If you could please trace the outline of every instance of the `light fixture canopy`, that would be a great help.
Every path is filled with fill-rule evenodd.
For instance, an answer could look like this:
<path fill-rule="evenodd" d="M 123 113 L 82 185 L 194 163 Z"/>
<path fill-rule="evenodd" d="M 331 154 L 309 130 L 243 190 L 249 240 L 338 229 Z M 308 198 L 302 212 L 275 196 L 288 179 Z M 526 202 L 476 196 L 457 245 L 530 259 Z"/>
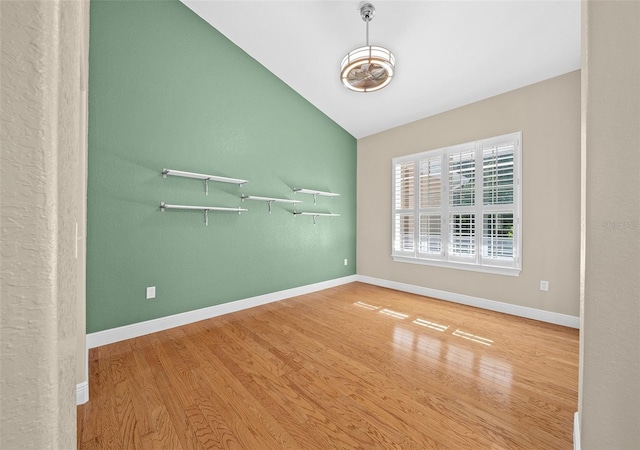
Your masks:
<path fill-rule="evenodd" d="M 375 7 L 370 3 L 363 2 L 360 6 L 361 17 L 366 24 L 366 46 L 357 48 L 349 52 L 342 61 L 341 66 L 340 78 L 345 87 L 353 91 L 360 92 L 371 92 L 381 89 L 390 83 L 393 77 L 395 68 L 395 58 L 391 51 L 383 47 L 369 45 L 369 23 L 375 14 Z"/>

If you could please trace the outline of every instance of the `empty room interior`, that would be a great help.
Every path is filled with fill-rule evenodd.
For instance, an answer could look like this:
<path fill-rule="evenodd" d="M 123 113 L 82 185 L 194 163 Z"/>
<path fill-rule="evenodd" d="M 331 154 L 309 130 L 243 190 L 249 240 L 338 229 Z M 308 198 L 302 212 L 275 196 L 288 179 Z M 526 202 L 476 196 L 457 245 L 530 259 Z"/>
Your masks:
<path fill-rule="evenodd" d="M 424 449 L 431 448 L 640 450 L 640 262 L 640 2 L 618 1 L 181 1 L 2 1 L 2 367 L 0 448 L 14 449 Z"/>

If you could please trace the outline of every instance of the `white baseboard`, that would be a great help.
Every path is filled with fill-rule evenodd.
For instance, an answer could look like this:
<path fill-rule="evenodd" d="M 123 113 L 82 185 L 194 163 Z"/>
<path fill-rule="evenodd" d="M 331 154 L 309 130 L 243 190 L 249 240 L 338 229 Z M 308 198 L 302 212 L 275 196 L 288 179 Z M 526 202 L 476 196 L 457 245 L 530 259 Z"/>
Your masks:
<path fill-rule="evenodd" d="M 87 403 L 89 399 L 89 387 L 88 382 L 85 381 L 76 385 L 76 405 L 79 405 Z"/>
<path fill-rule="evenodd" d="M 475 297 L 444 291 L 413 285 L 386 280 L 362 275 L 357 275 L 357 281 L 365 283 L 439 299 L 517 316 L 565 326 L 573 328 L 579 328 L 580 324 L 579 317 L 510 304 L 502 302 Z"/>
<path fill-rule="evenodd" d="M 87 334 L 87 348 L 93 348 L 180 326 L 218 316 L 281 300 L 310 293 L 357 281 L 357 275 L 344 277 L 276 292 L 195 310 L 120 327 Z"/>
<path fill-rule="evenodd" d="M 579 413 L 575 411 L 574 418 L 573 440 L 573 444 L 574 450 L 581 450 L 580 437 L 580 428 Z"/>
<path fill-rule="evenodd" d="M 85 347 L 85 372 L 84 381 L 76 385 L 76 405 L 86 404 L 89 400 L 89 386 L 88 382 L 89 376 L 89 349 Z"/>
<path fill-rule="evenodd" d="M 307 294 L 357 281 L 365 283 L 467 305 L 574 328 L 579 328 L 579 317 L 572 316 L 490 300 L 371 277 L 362 275 L 354 275 L 345 277 L 253 297 L 138 323 L 87 334 L 86 339 L 88 368 L 88 349 L 93 348 L 184 325 L 198 321 L 294 297 Z M 76 385 L 76 400 L 78 405 L 86 403 L 89 399 L 89 386 L 87 381 Z M 574 420 L 574 450 L 580 450 L 578 413 L 576 412 Z"/>

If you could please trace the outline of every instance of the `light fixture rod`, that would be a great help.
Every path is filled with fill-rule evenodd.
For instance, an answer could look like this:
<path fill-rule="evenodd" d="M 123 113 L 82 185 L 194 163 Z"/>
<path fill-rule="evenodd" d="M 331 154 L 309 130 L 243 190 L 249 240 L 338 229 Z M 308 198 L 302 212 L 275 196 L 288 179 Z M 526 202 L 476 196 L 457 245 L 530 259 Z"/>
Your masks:
<path fill-rule="evenodd" d="M 367 19 L 366 24 L 366 46 L 369 46 L 369 22 Z"/>
<path fill-rule="evenodd" d="M 375 14 L 375 7 L 370 3 L 366 3 L 364 2 L 360 4 L 360 10 L 362 19 L 366 24 L 366 46 L 369 46 L 369 23 L 373 18 Z"/>

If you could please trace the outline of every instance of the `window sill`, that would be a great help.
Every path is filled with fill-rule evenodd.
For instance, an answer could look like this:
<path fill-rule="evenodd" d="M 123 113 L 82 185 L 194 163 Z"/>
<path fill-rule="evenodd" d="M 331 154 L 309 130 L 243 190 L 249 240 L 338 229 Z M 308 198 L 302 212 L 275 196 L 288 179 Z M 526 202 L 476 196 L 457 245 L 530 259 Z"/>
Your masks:
<path fill-rule="evenodd" d="M 515 268 L 492 266 L 471 264 L 467 263 L 443 261 L 420 259 L 408 257 L 396 256 L 392 255 L 393 261 L 398 262 L 422 265 L 461 270 L 478 272 L 509 276 L 518 277 L 521 271 L 521 268 Z"/>

